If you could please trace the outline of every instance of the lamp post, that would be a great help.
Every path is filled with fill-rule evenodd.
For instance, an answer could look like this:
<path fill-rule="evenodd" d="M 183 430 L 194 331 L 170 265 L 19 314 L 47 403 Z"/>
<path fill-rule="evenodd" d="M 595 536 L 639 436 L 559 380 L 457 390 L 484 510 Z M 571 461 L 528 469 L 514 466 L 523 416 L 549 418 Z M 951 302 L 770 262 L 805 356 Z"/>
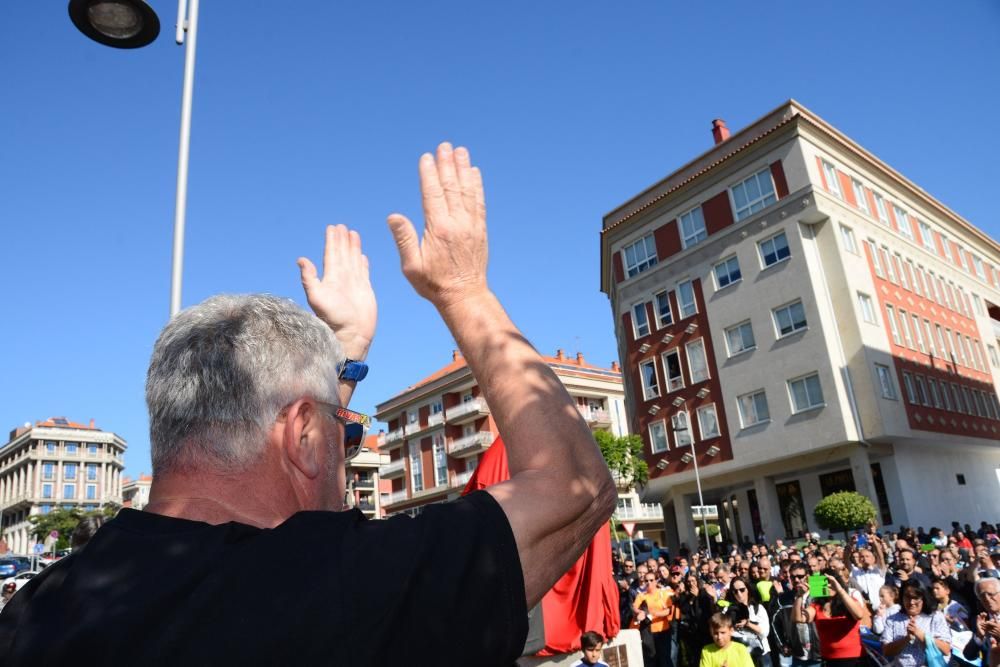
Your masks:
<path fill-rule="evenodd" d="M 170 304 L 170 317 L 174 316 L 180 309 L 183 267 L 183 252 L 186 211 L 191 115 L 197 35 L 199 0 L 178 0 L 178 13 L 175 36 L 176 43 L 180 45 L 186 42 L 176 189 Z M 69 0 L 69 15 L 74 24 L 84 35 L 102 44 L 123 49 L 139 48 L 147 45 L 157 38 L 160 26 L 156 13 L 142 0 Z"/>
<path fill-rule="evenodd" d="M 708 533 L 707 522 L 704 510 L 704 502 L 699 470 L 693 438 L 689 438 L 689 444 L 691 451 L 690 455 L 694 465 L 694 470 L 698 495 L 700 511 L 709 559 L 712 559 L 712 550 L 710 544 L 710 537 Z M 675 428 L 675 437 L 682 433 L 689 433 L 690 429 L 686 426 L 679 428 Z"/>

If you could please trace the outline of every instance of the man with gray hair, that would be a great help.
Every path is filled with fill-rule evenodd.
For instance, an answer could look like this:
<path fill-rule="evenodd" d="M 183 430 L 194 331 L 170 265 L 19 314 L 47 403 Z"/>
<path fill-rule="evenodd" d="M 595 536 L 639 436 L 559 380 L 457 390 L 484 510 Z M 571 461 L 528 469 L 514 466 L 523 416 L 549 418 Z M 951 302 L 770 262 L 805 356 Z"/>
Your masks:
<path fill-rule="evenodd" d="M 588 427 L 558 379 L 512 323 L 486 282 L 487 244 L 482 180 L 465 149 L 443 144 L 419 161 L 425 223 L 422 239 L 408 219 L 395 213 L 388 220 L 407 280 L 439 311 L 483 390 L 507 449 L 510 480 L 452 502 L 428 506 L 419 516 L 367 522 L 358 510 L 345 511 L 345 463 L 362 444 L 369 417 L 346 409 L 356 382 L 364 378 L 366 356 L 375 332 L 376 307 L 359 236 L 341 226 L 327 229 L 322 279 L 309 259 L 299 259 L 303 287 L 315 317 L 288 301 L 268 296 L 217 296 L 174 317 L 156 341 L 146 381 L 154 478 L 146 512 L 124 509 L 81 549 L 34 578 L 0 617 L 1 664 L 196 664 L 509 665 L 520 655 L 527 631 L 526 613 L 576 560 L 616 506 L 615 486 Z"/>
<path fill-rule="evenodd" d="M 974 587 L 974 591 L 979 604 L 980 613 L 977 614 L 973 628 L 973 635 L 963 650 L 963 657 L 970 661 L 981 658 L 983 666 L 988 664 L 987 657 L 989 655 L 995 658 L 996 650 L 993 646 L 1000 638 L 1000 579 L 989 577 L 977 579 Z"/>

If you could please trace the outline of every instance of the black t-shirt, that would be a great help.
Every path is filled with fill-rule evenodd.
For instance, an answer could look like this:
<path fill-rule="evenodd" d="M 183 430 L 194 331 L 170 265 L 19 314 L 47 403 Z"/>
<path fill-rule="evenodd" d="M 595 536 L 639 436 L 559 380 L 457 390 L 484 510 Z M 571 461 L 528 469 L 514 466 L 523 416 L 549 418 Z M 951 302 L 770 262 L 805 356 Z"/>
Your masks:
<path fill-rule="evenodd" d="M 126 509 L 100 530 L 85 548 L 46 569 L 22 589 L 0 615 L 0 665 L 74 664 L 93 665 L 144 664 L 198 665 L 315 664 L 372 665 L 511 665 L 522 652 L 527 631 L 523 576 L 513 535 L 504 512 L 488 492 L 476 492 L 450 503 L 430 505 L 416 518 L 402 516 L 370 522 L 357 510 L 342 512 L 299 512 L 274 529 L 260 529 L 237 523 L 212 525 Z"/>

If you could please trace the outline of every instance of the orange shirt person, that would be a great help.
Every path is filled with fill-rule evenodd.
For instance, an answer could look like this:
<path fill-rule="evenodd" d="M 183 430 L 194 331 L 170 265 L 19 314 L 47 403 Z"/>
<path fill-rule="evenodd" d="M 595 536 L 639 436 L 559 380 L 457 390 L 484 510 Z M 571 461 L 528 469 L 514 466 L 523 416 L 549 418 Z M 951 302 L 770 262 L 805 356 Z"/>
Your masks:
<path fill-rule="evenodd" d="M 652 624 L 650 629 L 653 634 L 667 631 L 674 616 L 674 607 L 672 599 L 673 594 L 671 589 L 658 586 L 656 575 L 652 573 L 647 573 L 644 578 L 644 582 L 647 588 L 645 592 L 640 592 L 636 597 L 633 603 L 633 609 L 637 617 L 643 611 L 639 608 L 645 601 L 648 611 L 648 615 Z"/>

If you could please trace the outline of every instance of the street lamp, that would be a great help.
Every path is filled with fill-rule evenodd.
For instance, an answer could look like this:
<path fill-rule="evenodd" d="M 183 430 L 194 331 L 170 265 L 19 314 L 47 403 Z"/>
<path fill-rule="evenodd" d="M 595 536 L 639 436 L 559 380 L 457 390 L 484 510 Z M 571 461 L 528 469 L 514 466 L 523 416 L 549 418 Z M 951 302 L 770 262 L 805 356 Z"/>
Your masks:
<path fill-rule="evenodd" d="M 178 45 L 186 43 L 176 190 L 170 306 L 170 317 L 174 316 L 180 309 L 183 267 L 183 252 L 186 212 L 191 114 L 197 34 L 199 0 L 178 0 L 178 12 L 175 40 Z M 83 34 L 99 43 L 118 48 L 139 48 L 147 45 L 158 37 L 160 26 L 159 19 L 151 7 L 142 0 L 69 0 L 69 15 L 74 24 Z"/>
<path fill-rule="evenodd" d="M 707 520 L 704 510 L 704 501 L 696 453 L 693 438 L 689 438 L 690 454 L 690 458 L 694 463 L 694 469 L 699 501 L 700 513 L 702 518 L 703 528 L 709 558 L 712 559 L 712 553 L 707 525 Z M 688 433 L 690 429 L 686 426 L 674 429 L 676 438 L 679 438 L 681 433 Z M 683 457 L 687 459 L 688 455 Z"/>

